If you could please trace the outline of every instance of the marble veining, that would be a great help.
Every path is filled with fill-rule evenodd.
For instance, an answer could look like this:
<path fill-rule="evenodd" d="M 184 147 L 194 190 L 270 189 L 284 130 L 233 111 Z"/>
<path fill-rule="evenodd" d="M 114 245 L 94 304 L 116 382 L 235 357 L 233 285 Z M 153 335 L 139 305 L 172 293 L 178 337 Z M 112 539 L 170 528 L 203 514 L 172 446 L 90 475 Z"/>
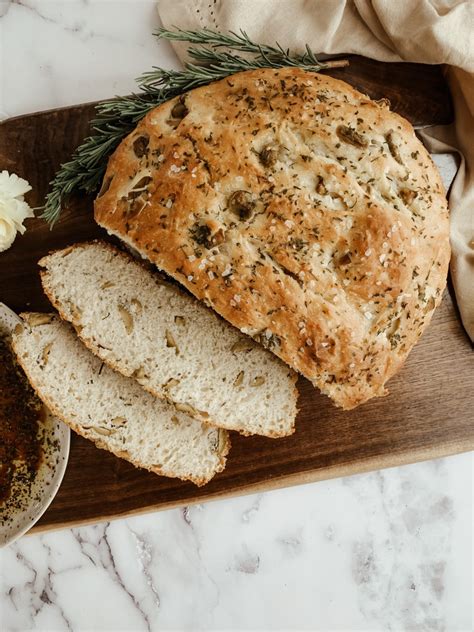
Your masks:
<path fill-rule="evenodd" d="M 260 494 L 27 537 L 0 551 L 0 631 L 32 630 L 259 630 L 434 631 L 467 632 L 473 630 L 473 454 L 465 455 Z M 0 0 L 0 113 L 8 116 L 127 93 L 134 88 L 133 78 L 155 64 L 179 67 L 171 48 L 151 35 L 159 24 L 154 0 Z M 446 183 L 451 181 L 455 163 L 449 156 L 436 157 Z"/>
<path fill-rule="evenodd" d="M 201 505 L 25 538 L 0 553 L 1 573 L 0 600 L 2 630 L 73 630 L 249 629 L 388 630 L 440 630 L 467 631 L 472 629 L 472 455 L 460 456 L 336 480 Z"/>

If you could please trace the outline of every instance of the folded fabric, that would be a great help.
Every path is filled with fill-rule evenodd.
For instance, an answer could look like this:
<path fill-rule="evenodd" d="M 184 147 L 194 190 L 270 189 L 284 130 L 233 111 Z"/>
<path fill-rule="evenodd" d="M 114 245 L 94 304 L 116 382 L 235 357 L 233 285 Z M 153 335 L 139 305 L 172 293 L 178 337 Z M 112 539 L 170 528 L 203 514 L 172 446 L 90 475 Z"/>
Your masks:
<path fill-rule="evenodd" d="M 457 152 L 462 159 L 449 194 L 452 251 L 451 274 L 463 323 L 470 338 L 474 341 L 474 24 L 474 2 L 453 0 L 355 0 L 196 0 L 159 0 L 158 9 L 162 23 L 167 28 L 198 29 L 207 28 L 222 31 L 245 30 L 252 39 L 265 43 L 279 42 L 283 46 L 300 52 L 307 43 L 316 52 L 328 54 L 353 53 L 383 61 L 405 61 L 446 65 L 446 74 L 454 101 L 455 121 L 452 125 L 426 128 L 421 135 L 429 150 L 434 153 Z M 173 43 L 177 54 L 183 60 L 186 55 L 186 44 Z"/>

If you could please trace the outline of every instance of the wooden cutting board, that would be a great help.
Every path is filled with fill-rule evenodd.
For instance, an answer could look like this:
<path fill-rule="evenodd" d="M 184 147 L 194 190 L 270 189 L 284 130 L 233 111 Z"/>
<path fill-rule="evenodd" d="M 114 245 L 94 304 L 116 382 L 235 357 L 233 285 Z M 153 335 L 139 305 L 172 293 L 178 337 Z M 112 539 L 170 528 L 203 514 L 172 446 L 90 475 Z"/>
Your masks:
<path fill-rule="evenodd" d="M 168 507 L 392 466 L 474 449 L 474 359 L 469 341 L 463 331 L 452 298 L 452 292 L 448 289 L 431 325 L 410 356 L 404 369 L 389 383 L 390 395 L 385 398 L 373 400 L 351 412 L 344 412 L 336 408 L 303 378 L 299 380 L 299 411 L 296 434 L 286 439 L 246 438 L 233 434 L 231 451 L 226 470 L 203 488 L 141 471 L 74 435 L 68 468 L 60 492 L 34 530 L 39 530 L 79 524 L 144 511 Z M 29 180 L 33 188 L 28 201 L 33 205 L 40 205 L 55 171 L 87 133 L 94 105 L 82 105 L 7 120 L 0 125 L 0 168 L 15 172 Z M 78 241 L 106 235 L 93 221 L 91 199 L 75 197 L 52 232 L 42 220 L 30 221 L 27 233 L 18 239 L 10 250 L 0 255 L 0 300 L 15 310 L 49 310 L 50 306 L 41 291 L 36 262 L 46 252 Z M 417 125 L 451 122 L 452 114 L 450 99 L 439 68 L 409 64 L 384 64 L 352 57 L 350 67 L 330 73 L 348 81 L 374 98 L 389 97 L 393 108 Z"/>

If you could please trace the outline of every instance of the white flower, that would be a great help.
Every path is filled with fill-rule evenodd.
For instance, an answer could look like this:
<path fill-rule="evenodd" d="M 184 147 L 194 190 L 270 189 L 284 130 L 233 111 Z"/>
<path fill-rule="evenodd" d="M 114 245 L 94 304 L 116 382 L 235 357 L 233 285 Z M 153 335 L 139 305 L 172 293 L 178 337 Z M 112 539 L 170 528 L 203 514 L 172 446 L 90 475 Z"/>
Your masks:
<path fill-rule="evenodd" d="M 5 170 L 0 173 L 0 252 L 8 249 L 12 244 L 16 236 L 17 232 L 24 233 L 26 229 L 23 225 L 24 220 L 35 216 L 30 206 L 24 200 L 24 194 L 31 190 L 29 183 L 15 174 L 10 174 Z"/>

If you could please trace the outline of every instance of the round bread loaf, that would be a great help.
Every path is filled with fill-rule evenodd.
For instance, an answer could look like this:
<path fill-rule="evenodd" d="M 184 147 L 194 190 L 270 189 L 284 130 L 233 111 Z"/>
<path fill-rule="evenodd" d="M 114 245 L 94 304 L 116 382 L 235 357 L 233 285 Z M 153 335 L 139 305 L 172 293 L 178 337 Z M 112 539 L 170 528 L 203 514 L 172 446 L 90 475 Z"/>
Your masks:
<path fill-rule="evenodd" d="M 177 280 L 242 331 L 255 338 L 315 384 L 338 405 L 348 409 L 385 392 L 385 383 L 399 368 L 429 322 L 445 285 L 450 253 L 447 204 L 440 176 L 409 122 L 390 111 L 386 102 L 375 102 L 340 80 L 294 68 L 248 71 L 187 93 L 152 110 L 122 143 L 111 158 L 95 207 L 96 220 Z"/>

